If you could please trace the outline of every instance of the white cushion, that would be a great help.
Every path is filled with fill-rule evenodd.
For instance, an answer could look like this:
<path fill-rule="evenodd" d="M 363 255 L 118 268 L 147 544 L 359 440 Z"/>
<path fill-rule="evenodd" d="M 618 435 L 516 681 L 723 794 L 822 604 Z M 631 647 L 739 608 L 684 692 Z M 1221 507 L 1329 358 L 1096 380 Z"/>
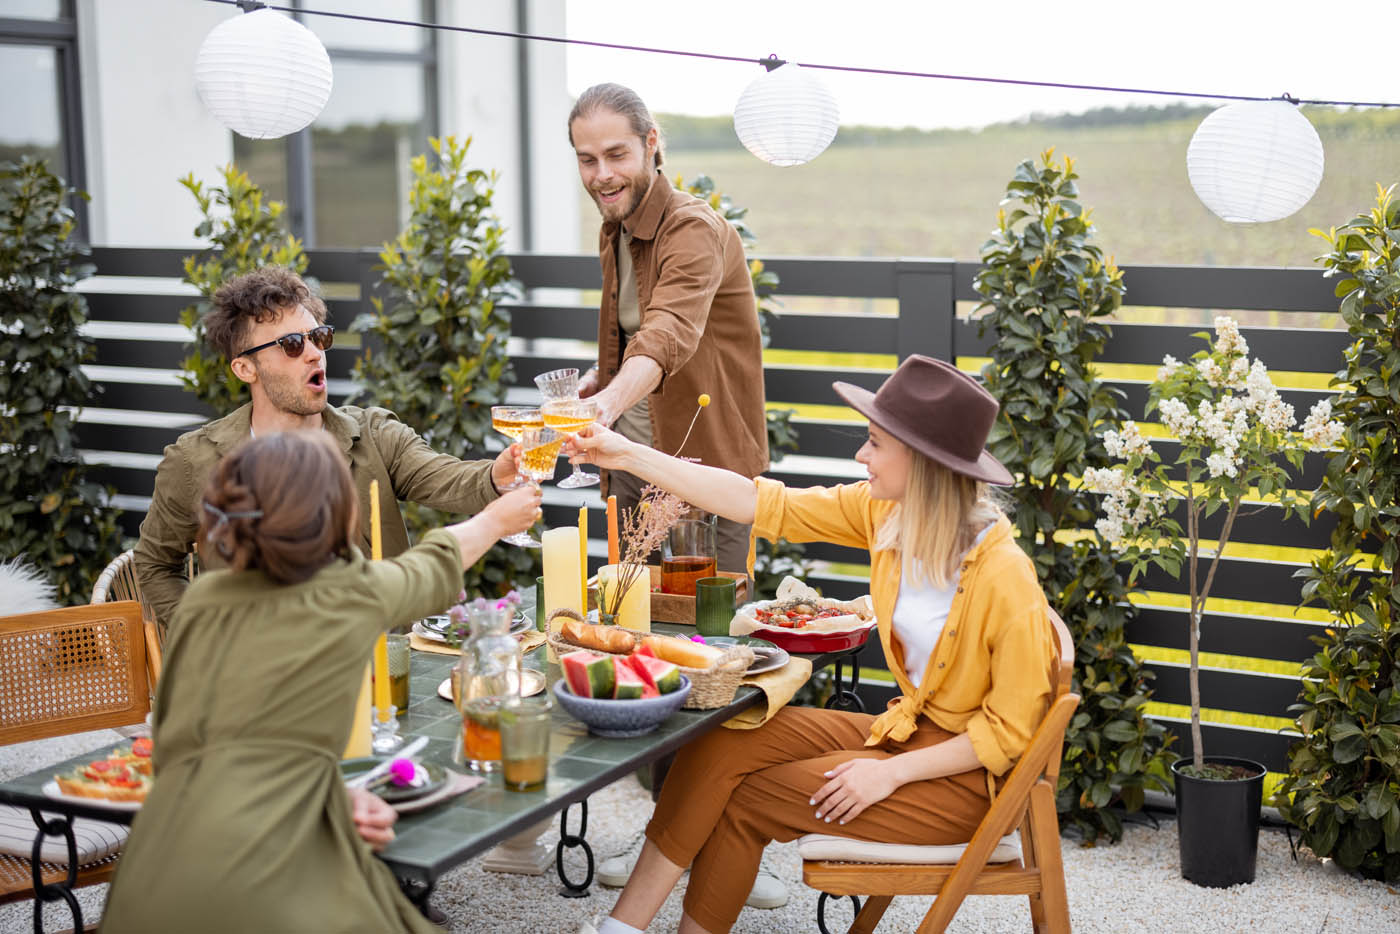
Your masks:
<path fill-rule="evenodd" d="M 875 863 L 955 864 L 961 857 L 968 844 L 940 845 L 922 845 L 879 843 L 826 834 L 808 834 L 798 838 L 799 852 L 803 860 L 818 860 Z M 1015 831 L 999 840 L 987 863 L 1005 863 L 1020 859 L 1022 854 L 1019 833 Z"/>
<path fill-rule="evenodd" d="M 83 818 L 74 818 L 73 827 L 79 866 L 85 865 L 105 858 L 120 851 L 128 836 L 128 826 Z M 37 828 L 28 809 L 14 806 L 0 806 L 0 853 L 30 859 Z M 65 839 L 61 836 L 45 838 L 41 851 L 42 861 L 67 866 L 68 857 Z"/>

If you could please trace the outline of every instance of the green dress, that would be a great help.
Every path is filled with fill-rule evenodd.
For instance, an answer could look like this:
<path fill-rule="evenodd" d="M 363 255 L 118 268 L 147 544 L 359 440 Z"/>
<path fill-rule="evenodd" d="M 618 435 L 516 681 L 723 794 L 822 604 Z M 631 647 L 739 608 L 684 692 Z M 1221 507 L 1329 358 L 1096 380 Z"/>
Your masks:
<path fill-rule="evenodd" d="M 102 919 L 103 934 L 174 932 L 440 932 L 403 896 L 391 872 L 358 836 L 337 765 L 349 736 L 362 673 L 380 631 L 446 609 L 461 587 L 460 553 L 454 536 L 439 529 L 396 559 L 371 563 L 358 553 L 330 565 L 302 584 L 277 585 L 259 571 L 214 571 L 201 576 L 185 594 L 170 630 L 155 706 L 155 784 L 133 825 Z"/>

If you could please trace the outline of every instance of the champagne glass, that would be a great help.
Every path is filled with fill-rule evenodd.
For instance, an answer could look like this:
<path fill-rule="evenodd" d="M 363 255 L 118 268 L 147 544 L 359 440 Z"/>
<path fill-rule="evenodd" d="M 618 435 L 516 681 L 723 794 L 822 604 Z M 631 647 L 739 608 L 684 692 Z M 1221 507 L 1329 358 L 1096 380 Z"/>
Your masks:
<path fill-rule="evenodd" d="M 595 422 L 597 417 L 597 405 L 594 400 L 564 399 L 544 402 L 541 407 L 541 411 L 545 425 L 566 435 L 572 436 L 585 427 Z M 572 473 L 557 484 L 558 488 L 573 489 L 596 485 L 601 481 L 597 474 L 583 472 L 578 464 L 574 464 Z"/>
<path fill-rule="evenodd" d="M 491 407 L 492 423 L 493 429 L 518 443 L 526 427 L 540 427 L 544 425 L 539 408 L 501 405 Z M 522 547 L 533 548 L 540 548 L 542 544 L 525 530 L 502 538 L 503 542 Z M 516 481 L 503 489 L 516 489 L 526 481 L 518 476 Z"/>

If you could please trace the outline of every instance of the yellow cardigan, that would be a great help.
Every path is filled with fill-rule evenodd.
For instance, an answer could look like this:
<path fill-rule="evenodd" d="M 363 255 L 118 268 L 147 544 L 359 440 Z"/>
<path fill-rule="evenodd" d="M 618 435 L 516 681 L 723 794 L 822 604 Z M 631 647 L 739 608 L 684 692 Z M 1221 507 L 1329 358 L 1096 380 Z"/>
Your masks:
<path fill-rule="evenodd" d="M 871 589 L 881 641 L 889 667 L 902 693 L 874 723 L 866 745 L 876 745 L 887 737 L 900 742 L 913 733 L 919 713 L 948 731 L 968 734 L 980 763 L 993 775 L 1005 774 L 1027 747 L 1051 700 L 1055 639 L 1033 565 L 1014 540 L 1009 521 L 1003 516 L 965 558 L 947 621 L 917 687 L 905 673 L 902 648 L 892 631 L 891 622 L 902 576 L 899 552 L 871 550 Z M 753 534 L 772 540 L 782 536 L 794 542 L 821 541 L 869 550 L 895 503 L 871 498 L 868 481 L 836 486 L 788 490 L 781 482 L 762 477 L 755 479 L 758 497 Z"/>

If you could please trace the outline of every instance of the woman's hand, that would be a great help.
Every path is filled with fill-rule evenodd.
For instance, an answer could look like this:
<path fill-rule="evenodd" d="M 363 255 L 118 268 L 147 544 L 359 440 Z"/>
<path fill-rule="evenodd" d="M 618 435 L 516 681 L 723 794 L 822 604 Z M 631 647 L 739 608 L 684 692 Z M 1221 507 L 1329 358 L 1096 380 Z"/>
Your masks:
<path fill-rule="evenodd" d="M 533 484 L 528 484 L 517 489 L 509 491 L 488 506 L 478 515 L 485 518 L 496 526 L 494 537 L 498 538 L 528 529 L 541 517 L 541 489 Z"/>
<path fill-rule="evenodd" d="M 824 775 L 830 780 L 817 791 L 809 803 L 816 805 L 815 816 L 828 822 L 834 821 L 844 824 L 853 819 L 868 807 L 891 795 L 899 786 L 892 760 L 858 757 L 838 765 Z"/>
<path fill-rule="evenodd" d="M 351 788 L 346 790 L 350 799 L 352 816 L 357 832 L 371 847 L 377 853 L 394 840 L 395 834 L 392 828 L 397 819 L 397 814 L 393 808 L 376 795 L 362 788 Z"/>
<path fill-rule="evenodd" d="M 632 443 L 621 435 L 596 423 L 584 428 L 565 443 L 564 452 L 571 464 L 590 463 L 603 468 L 612 469 L 624 467 L 624 462 Z"/>

